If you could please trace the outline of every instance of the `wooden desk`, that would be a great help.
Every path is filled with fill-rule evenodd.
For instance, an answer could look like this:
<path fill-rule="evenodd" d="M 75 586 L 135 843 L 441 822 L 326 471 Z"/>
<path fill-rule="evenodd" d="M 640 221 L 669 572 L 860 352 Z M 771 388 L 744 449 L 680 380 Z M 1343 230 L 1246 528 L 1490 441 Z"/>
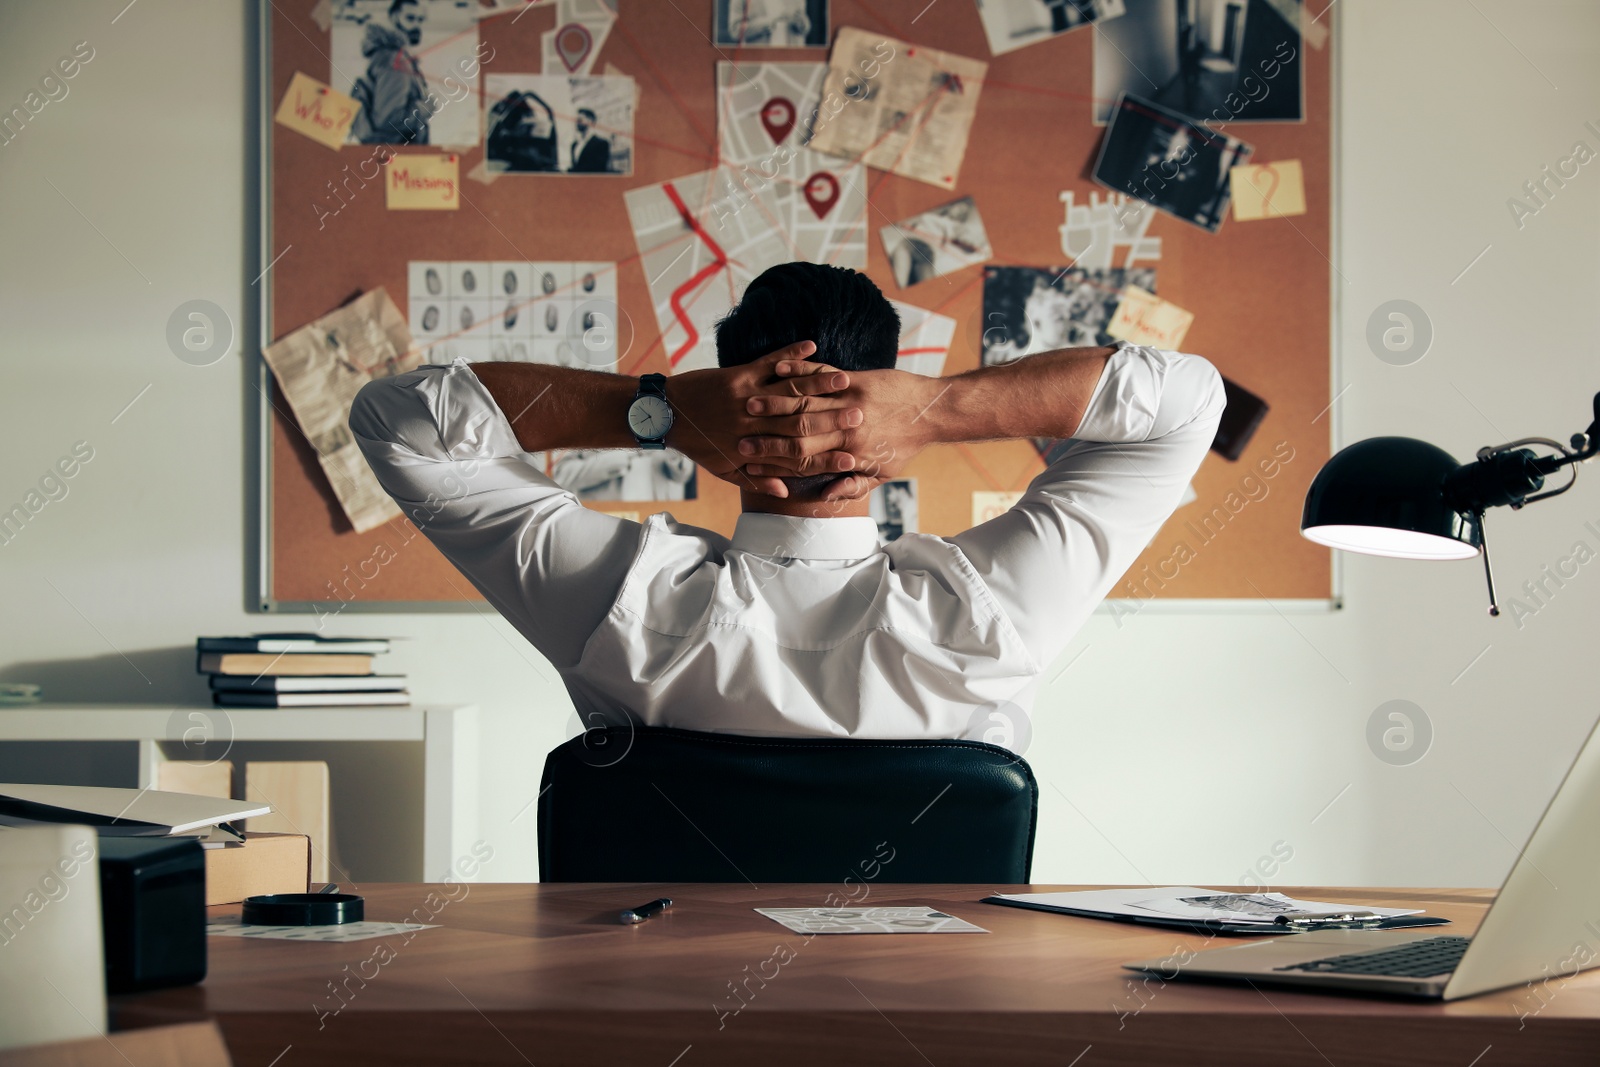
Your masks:
<path fill-rule="evenodd" d="M 1447 1005 L 1184 982 L 1144 981 L 1118 964 L 1207 944 L 1203 936 L 978 904 L 978 897 L 1009 887 L 869 885 L 868 904 L 930 904 L 986 927 L 990 935 L 817 936 L 807 940 L 750 911 L 755 906 L 820 906 L 839 886 L 488 884 L 363 886 L 369 919 L 396 921 L 433 911 L 440 929 L 340 945 L 212 937 L 209 979 L 201 986 L 113 998 L 113 1018 L 119 1028 L 214 1016 L 240 1067 L 305 1067 L 312 1064 L 643 1064 L 665 1067 L 741 1064 L 1072 1065 L 1132 1064 L 1497 1067 L 1509 1064 L 1594 1064 L 1600 1044 L 1600 970 L 1548 985 L 1542 1000 L 1525 986 Z M 1339 890 L 1317 887 L 1289 891 L 1316 899 L 1422 907 L 1455 920 L 1458 934 L 1474 930 L 1492 894 L 1482 890 Z M 616 912 L 662 894 L 676 900 L 670 913 L 632 928 L 617 924 Z M 731 990 L 747 982 L 742 1011 Z"/>

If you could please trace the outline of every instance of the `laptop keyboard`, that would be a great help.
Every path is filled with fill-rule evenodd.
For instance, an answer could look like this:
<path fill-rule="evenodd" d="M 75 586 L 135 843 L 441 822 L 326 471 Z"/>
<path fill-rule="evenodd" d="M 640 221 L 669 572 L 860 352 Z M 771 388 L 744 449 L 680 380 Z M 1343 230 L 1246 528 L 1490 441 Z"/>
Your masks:
<path fill-rule="evenodd" d="M 1333 956 L 1277 968 L 1281 971 L 1403 977 L 1427 977 L 1449 973 L 1455 969 L 1471 940 L 1463 936 L 1438 936 L 1415 941 L 1390 949 Z"/>

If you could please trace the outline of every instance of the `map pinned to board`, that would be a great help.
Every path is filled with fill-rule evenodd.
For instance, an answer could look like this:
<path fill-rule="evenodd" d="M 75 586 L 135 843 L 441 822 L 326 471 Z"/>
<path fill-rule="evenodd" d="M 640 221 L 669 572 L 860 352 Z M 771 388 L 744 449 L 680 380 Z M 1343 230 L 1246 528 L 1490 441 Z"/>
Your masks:
<path fill-rule="evenodd" d="M 802 145 L 826 69 L 821 63 L 718 63 L 720 166 L 625 193 L 625 200 L 658 323 L 673 373 L 716 366 L 713 326 L 738 300 L 749 282 L 770 267 L 799 259 L 861 269 L 867 265 L 865 171 L 859 164 L 815 153 Z"/>
<path fill-rule="evenodd" d="M 957 324 L 953 318 L 897 301 L 889 300 L 900 317 L 901 328 L 897 357 L 897 369 L 932 377 L 941 376 Z"/>

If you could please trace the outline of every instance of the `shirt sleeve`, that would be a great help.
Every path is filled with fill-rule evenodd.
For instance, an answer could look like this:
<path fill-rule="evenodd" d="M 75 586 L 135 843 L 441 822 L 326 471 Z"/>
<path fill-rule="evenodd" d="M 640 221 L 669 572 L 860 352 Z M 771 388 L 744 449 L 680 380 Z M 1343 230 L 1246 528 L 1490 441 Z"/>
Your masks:
<path fill-rule="evenodd" d="M 1208 361 L 1197 356 L 1123 343 L 1109 358 L 1076 434 L 1008 512 L 952 538 L 993 594 L 1035 659 L 1043 665 L 1055 658 L 1170 516 L 1214 439 L 1225 401 L 1220 375 Z"/>
<path fill-rule="evenodd" d="M 373 380 L 358 392 L 348 424 L 379 482 L 407 516 L 492 605 L 558 668 L 576 664 L 590 635 L 607 614 L 638 551 L 642 526 L 583 507 L 575 496 L 552 481 L 521 448 L 506 417 L 464 359 L 447 366 L 425 366 L 405 374 Z"/>

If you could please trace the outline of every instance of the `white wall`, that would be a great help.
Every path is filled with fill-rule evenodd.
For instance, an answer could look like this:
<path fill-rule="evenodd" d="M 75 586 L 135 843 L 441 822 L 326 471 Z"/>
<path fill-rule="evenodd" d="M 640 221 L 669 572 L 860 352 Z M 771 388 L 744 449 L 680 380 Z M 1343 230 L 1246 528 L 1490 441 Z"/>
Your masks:
<path fill-rule="evenodd" d="M 9 507 L 77 440 L 90 441 L 96 456 L 12 544 L 1 546 L 0 678 L 47 677 L 58 696 L 197 694 L 184 648 L 197 634 L 294 627 L 296 622 L 245 613 L 248 479 L 243 418 L 252 397 L 239 356 L 202 369 L 175 360 L 163 340 L 166 317 L 183 300 L 209 298 L 251 327 L 245 179 L 253 123 L 245 81 L 252 21 L 234 4 L 141 0 L 112 23 L 123 3 L 24 3 L 0 2 L 0 101 L 8 110 L 74 42 L 89 40 L 96 57 L 0 156 L 0 455 L 0 506 Z M 1595 718 L 1592 635 L 1600 598 L 1600 563 L 1587 564 L 1532 617 L 1487 619 L 1477 566 L 1346 558 L 1342 612 L 1097 617 L 1053 670 L 1072 664 L 1041 698 L 1029 759 L 1042 781 L 1037 880 L 1227 883 L 1239 880 L 1259 857 L 1292 850 L 1275 883 L 1495 884 Z M 1561 437 L 1585 425 L 1600 378 L 1595 319 L 1600 165 L 1588 166 L 1519 231 L 1505 201 L 1581 139 L 1600 149 L 1600 103 L 1600 8 L 1583 0 L 1478 7 L 1437 0 L 1344 0 L 1342 249 L 1339 256 L 1344 395 L 1335 408 L 1344 440 L 1397 432 L 1429 439 L 1465 459 L 1476 447 L 1531 433 Z M 387 632 L 412 638 L 394 657 L 422 701 L 476 701 L 485 711 L 481 833 L 497 851 L 486 878 L 535 877 L 532 814 L 511 822 L 534 795 L 544 752 L 566 736 L 571 709 L 551 670 L 492 616 L 343 616 L 338 633 Z M 1583 541 L 1600 550 L 1600 488 L 1592 474 L 1566 498 L 1490 518 L 1504 598 Z M 1421 304 L 1436 329 L 1431 353 L 1409 368 L 1381 364 L 1363 340 L 1368 313 L 1394 297 Z M 1409 767 L 1381 763 L 1364 739 L 1369 714 L 1396 697 L 1421 705 L 1435 731 L 1431 752 Z"/>

